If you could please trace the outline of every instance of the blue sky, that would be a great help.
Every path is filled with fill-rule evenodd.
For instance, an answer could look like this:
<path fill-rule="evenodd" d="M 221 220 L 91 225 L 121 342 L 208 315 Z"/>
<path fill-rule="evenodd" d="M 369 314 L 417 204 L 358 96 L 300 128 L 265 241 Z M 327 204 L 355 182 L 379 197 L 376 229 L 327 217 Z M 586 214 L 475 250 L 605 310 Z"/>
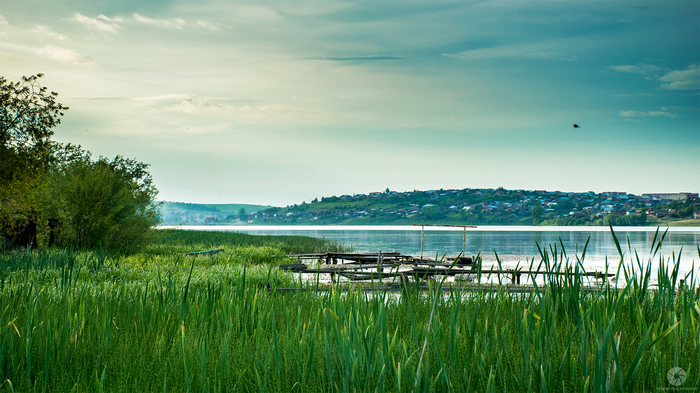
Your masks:
<path fill-rule="evenodd" d="M 55 140 L 80 144 L 97 155 L 121 155 L 149 163 L 162 200 L 210 203 L 251 203 L 286 205 L 324 196 L 391 190 L 497 187 L 570 191 L 626 191 L 630 193 L 700 191 L 700 2 L 694 1 L 487 1 L 483 2 L 339 1 L 101 1 L 0 1 L 0 74 L 11 80 L 41 72 L 46 74 L 41 83 L 60 94 L 60 101 L 71 108 L 56 131 Z"/>

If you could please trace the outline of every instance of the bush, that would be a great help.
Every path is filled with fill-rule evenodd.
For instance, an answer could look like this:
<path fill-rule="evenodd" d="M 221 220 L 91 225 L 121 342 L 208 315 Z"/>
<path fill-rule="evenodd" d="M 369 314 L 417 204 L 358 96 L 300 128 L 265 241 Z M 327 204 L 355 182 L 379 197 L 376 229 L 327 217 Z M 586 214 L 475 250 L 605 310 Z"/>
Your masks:
<path fill-rule="evenodd" d="M 147 242 L 150 229 L 159 222 L 158 204 L 154 201 L 157 191 L 151 182 L 150 176 L 145 170 L 146 164 L 117 157 L 112 161 L 101 158 L 96 161 L 91 161 L 88 153 L 83 159 L 71 161 L 50 172 L 47 176 L 46 186 L 40 198 L 44 223 L 50 219 L 58 219 L 59 225 L 56 231 L 56 239 L 58 246 L 74 245 L 81 248 L 98 246 L 113 250 L 128 252 L 135 250 Z"/>
<path fill-rule="evenodd" d="M 74 145 L 63 145 L 52 141 L 53 128 L 59 124 L 66 107 L 56 101 L 58 93 L 50 92 L 38 82 L 44 74 L 37 74 L 13 83 L 0 76 L 0 248 L 36 247 L 38 243 L 48 244 L 54 239 L 58 245 L 85 247 L 101 246 L 110 249 L 127 251 L 134 250 L 147 241 L 147 235 L 152 227 L 159 222 L 158 205 L 154 202 L 157 191 L 145 164 L 118 156 L 112 161 L 102 158 L 92 162 L 89 153 Z"/>

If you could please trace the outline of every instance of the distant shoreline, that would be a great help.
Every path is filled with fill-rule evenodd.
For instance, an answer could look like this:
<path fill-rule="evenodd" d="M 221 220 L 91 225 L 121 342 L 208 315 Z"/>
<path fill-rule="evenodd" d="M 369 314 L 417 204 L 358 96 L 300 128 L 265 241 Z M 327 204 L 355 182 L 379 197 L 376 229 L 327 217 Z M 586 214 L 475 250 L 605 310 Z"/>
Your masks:
<path fill-rule="evenodd" d="M 354 231 L 388 231 L 392 230 L 403 231 L 421 231 L 422 227 L 420 224 L 414 225 L 261 225 L 257 224 L 253 225 L 246 224 L 238 225 L 222 224 L 224 225 L 159 225 L 156 229 L 174 229 L 210 231 L 239 229 L 249 231 L 267 230 L 280 231 Z M 474 228 L 467 227 L 467 231 L 525 231 L 548 232 L 566 231 L 571 232 L 605 232 L 611 229 L 607 226 L 534 226 L 512 225 L 481 225 Z M 658 227 L 660 234 L 668 229 L 669 232 L 700 232 L 700 226 L 613 226 L 613 230 L 625 232 L 655 232 Z M 463 228 L 456 227 L 424 226 L 423 231 L 463 231 Z"/>

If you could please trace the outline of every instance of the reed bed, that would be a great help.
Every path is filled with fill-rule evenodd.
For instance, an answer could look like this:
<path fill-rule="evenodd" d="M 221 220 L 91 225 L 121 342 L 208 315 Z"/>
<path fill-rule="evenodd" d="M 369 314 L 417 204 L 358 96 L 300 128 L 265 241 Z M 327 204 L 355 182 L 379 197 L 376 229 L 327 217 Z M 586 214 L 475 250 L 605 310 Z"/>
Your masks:
<path fill-rule="evenodd" d="M 530 294 L 512 294 L 503 287 L 470 292 L 457 285 L 443 291 L 444 282 L 433 282 L 426 293 L 409 284 L 401 294 L 332 289 L 321 293 L 314 282 L 302 282 L 270 266 L 284 261 L 281 252 L 321 251 L 325 245 L 308 240 L 247 238 L 232 246 L 225 234 L 165 232 L 161 241 L 142 254 L 127 256 L 65 250 L 0 255 L 0 388 L 9 391 L 189 391 L 214 392 L 321 391 L 596 392 L 650 391 L 670 388 L 666 375 L 672 367 L 682 367 L 688 376 L 682 387 L 699 387 L 700 306 L 697 280 L 693 272 L 679 277 L 676 254 L 664 265 L 659 238 L 646 261 L 624 258 L 621 249 L 617 280 L 587 291 L 587 279 L 581 276 L 585 254 L 565 258 L 565 249 L 542 248 L 540 265 L 567 274 L 546 276 Z M 210 257 L 186 258 L 173 252 L 192 251 L 192 245 L 214 248 L 227 244 L 226 252 Z M 278 286 L 295 286 L 306 291 L 277 293 Z M 652 272 L 651 260 L 658 257 L 662 268 Z"/>

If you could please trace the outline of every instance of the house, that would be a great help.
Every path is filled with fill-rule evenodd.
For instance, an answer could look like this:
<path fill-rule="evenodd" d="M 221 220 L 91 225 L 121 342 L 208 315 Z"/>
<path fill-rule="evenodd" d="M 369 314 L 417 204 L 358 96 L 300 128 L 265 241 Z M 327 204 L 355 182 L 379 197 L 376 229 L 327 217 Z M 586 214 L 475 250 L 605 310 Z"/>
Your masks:
<path fill-rule="evenodd" d="M 697 193 L 693 194 L 689 193 L 654 193 L 652 194 L 642 194 L 643 197 L 650 198 L 654 200 L 667 200 L 684 201 L 691 196 L 695 196 L 697 199 Z"/>

